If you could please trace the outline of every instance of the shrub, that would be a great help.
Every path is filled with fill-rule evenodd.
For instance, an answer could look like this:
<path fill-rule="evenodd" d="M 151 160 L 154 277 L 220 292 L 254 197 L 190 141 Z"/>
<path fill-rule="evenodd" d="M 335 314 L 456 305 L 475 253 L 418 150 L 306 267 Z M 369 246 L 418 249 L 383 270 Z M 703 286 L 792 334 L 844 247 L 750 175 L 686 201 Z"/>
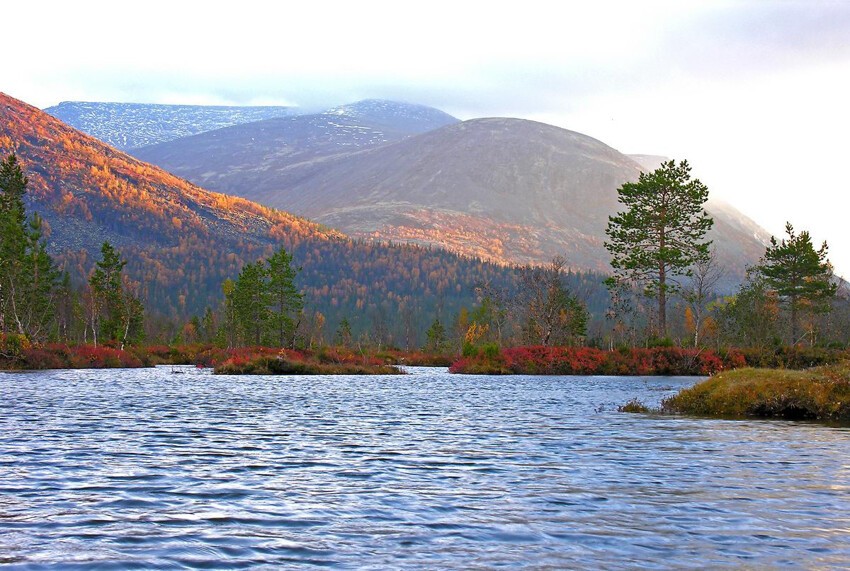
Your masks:
<path fill-rule="evenodd" d="M 618 412 L 639 413 L 645 413 L 649 412 L 649 408 L 645 406 L 642 402 L 635 398 L 631 400 L 625 404 L 618 407 Z"/>

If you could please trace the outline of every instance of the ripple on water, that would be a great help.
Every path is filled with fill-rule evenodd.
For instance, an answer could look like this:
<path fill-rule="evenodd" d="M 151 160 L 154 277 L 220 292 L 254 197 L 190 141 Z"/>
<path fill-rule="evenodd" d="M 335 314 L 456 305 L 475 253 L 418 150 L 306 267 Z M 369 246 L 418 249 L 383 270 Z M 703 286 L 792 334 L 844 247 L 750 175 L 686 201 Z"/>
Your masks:
<path fill-rule="evenodd" d="M 850 562 L 850 478 L 848 429 L 796 423 L 697 420 L 620 414 L 615 407 L 634 397 L 650 404 L 695 381 L 689 378 L 519 377 L 448 376 L 444 370 L 411 368 L 408 377 L 247 378 L 168 374 L 168 370 L 61 371 L 0 375 L 0 565 L 124 569 L 157 567 L 218 568 L 307 565 L 353 568 L 430 568 L 487 569 L 499 566 L 565 568 L 846 567 Z"/>

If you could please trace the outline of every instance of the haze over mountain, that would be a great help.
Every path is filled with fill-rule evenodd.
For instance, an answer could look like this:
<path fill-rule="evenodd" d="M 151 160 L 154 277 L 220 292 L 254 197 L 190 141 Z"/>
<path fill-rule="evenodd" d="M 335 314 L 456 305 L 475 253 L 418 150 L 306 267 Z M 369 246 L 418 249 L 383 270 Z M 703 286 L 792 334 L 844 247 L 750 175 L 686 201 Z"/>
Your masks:
<path fill-rule="evenodd" d="M 291 115 L 299 112 L 298 108 L 279 106 L 216 106 L 89 102 L 76 101 L 61 103 L 43 110 L 69 125 L 81 131 L 122 150 L 159 143 L 203 132 L 238 124 Z"/>
<path fill-rule="evenodd" d="M 473 285 L 481 281 L 505 283 L 513 279 L 509 269 L 423 248 L 356 242 L 307 220 L 241 199 L 207 191 L 156 167 L 146 164 L 70 127 L 34 107 L 0 93 L 0 157 L 15 151 L 29 179 L 27 206 L 45 219 L 49 233 L 48 248 L 77 279 L 87 276 L 105 239 L 117 247 L 128 261 L 127 272 L 139 285 L 141 295 L 149 307 L 171 315 L 198 314 L 220 302 L 222 281 L 236 277 L 243 263 L 271 254 L 279 246 L 287 247 L 303 270 L 299 277 L 311 309 L 321 309 L 332 324 L 346 314 L 355 328 L 375 314 L 412 316 L 409 323 L 430 322 L 438 298 L 447 312 L 472 303 Z"/>
<path fill-rule="evenodd" d="M 337 156 L 396 141 L 458 122 L 456 118 L 430 107 L 379 100 L 367 100 L 334 108 L 319 114 L 287 117 L 238 125 L 131 151 L 134 155 L 148 162 L 168 165 L 182 176 L 204 187 L 215 188 L 222 192 L 239 195 L 248 187 L 254 188 L 257 196 L 263 195 L 268 186 L 278 187 L 277 172 L 282 166 L 307 165 L 328 156 Z M 216 165 L 210 163 L 209 156 L 215 156 Z"/>
<path fill-rule="evenodd" d="M 665 158 L 643 154 L 631 158 L 589 136 L 541 123 L 517 119 L 491 118 L 454 123 L 416 135 L 393 140 L 344 137 L 344 144 L 327 144 L 327 127 L 319 127 L 313 118 L 301 117 L 266 121 L 211 132 L 133 151 L 136 155 L 206 187 L 241 196 L 302 215 L 356 236 L 432 245 L 505 263 L 544 263 L 561 253 L 574 268 L 609 272 L 608 254 L 603 246 L 608 217 L 619 209 L 616 190 L 623 182 L 637 180 L 640 171 L 655 167 Z M 769 235 L 731 205 L 711 202 L 708 207 L 716 222 L 710 236 L 715 242 L 721 263 L 737 278 L 762 255 Z M 298 125 L 297 134 L 283 125 Z M 643 168 L 635 159 L 650 165 Z"/>

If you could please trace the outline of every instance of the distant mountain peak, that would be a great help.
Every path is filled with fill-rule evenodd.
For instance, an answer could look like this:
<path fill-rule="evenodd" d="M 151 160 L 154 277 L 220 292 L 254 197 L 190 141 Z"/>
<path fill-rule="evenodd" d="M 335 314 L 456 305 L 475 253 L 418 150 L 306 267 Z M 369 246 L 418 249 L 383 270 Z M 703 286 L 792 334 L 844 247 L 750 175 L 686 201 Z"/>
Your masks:
<path fill-rule="evenodd" d="M 44 111 L 67 124 L 116 148 L 126 150 L 172 140 L 229 126 L 267 119 L 289 116 L 297 113 L 296 108 L 280 106 L 220 106 L 103 102 L 65 101 Z"/>
<path fill-rule="evenodd" d="M 367 99 L 334 107 L 325 111 L 323 115 L 345 116 L 357 119 L 400 122 L 405 120 L 411 123 L 416 123 L 429 129 L 435 129 L 453 123 L 459 123 L 458 119 L 438 109 L 424 105 L 381 99 Z"/>

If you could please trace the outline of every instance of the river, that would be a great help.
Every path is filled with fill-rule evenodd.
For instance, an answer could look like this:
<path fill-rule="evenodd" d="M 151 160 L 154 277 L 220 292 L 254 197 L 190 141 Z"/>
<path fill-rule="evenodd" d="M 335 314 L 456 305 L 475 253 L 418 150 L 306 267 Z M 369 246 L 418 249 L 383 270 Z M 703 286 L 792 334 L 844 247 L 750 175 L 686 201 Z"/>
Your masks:
<path fill-rule="evenodd" d="M 327 566 L 346 569 L 639 568 L 847 568 L 850 558 L 850 430 L 807 423 L 710 420 L 618 413 L 616 407 L 634 397 L 652 406 L 696 378 L 449 376 L 444 369 L 411 369 L 411 375 L 383 377 L 226 377 L 184 367 L 178 375 L 166 367 L 157 369 L 0 373 L 0 565 L 16 568 L 264 568 Z"/>

